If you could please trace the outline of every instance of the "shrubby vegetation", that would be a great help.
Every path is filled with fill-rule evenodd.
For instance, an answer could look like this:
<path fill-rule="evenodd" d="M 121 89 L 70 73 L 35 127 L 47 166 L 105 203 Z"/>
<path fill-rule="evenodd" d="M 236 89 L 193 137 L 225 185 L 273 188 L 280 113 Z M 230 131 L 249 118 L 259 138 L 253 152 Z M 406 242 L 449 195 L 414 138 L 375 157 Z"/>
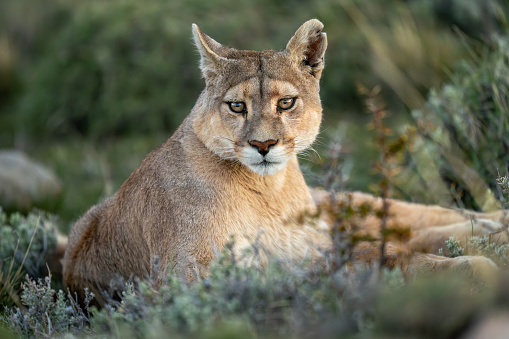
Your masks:
<path fill-rule="evenodd" d="M 119 301 L 113 301 L 100 311 L 87 305 L 83 309 L 73 301 L 73 297 L 53 288 L 49 278 L 37 281 L 30 278 L 22 285 L 23 310 L 17 307 L 6 309 L 0 320 L 15 333 L 24 337 L 40 337 L 69 335 L 125 338 L 166 337 L 169 333 L 176 337 L 194 337 L 215 338 L 227 336 L 232 338 L 277 337 L 303 337 L 317 336 L 321 338 L 344 337 L 392 337 L 397 336 L 423 338 L 447 337 L 469 332 L 475 324 L 472 319 L 481 319 L 489 314 L 489 310 L 503 305 L 508 296 L 503 287 L 507 280 L 502 277 L 501 283 L 490 287 L 474 285 L 467 278 L 456 272 L 453 276 L 438 276 L 431 279 L 406 280 L 398 269 L 391 271 L 383 270 L 381 275 L 376 267 L 370 268 L 361 267 L 311 268 L 306 264 L 290 266 L 275 259 L 264 270 L 243 267 L 227 248 L 212 265 L 209 276 L 192 283 L 171 272 L 165 280 L 167 284 L 159 288 L 155 286 L 153 278 L 126 283 L 126 290 Z"/>
<path fill-rule="evenodd" d="M 496 179 L 501 175 L 507 175 L 509 168 L 509 113 L 509 38 L 505 36 L 494 39 L 493 45 L 486 47 L 477 59 L 470 61 L 463 60 L 459 62 L 449 82 L 440 89 L 432 89 L 425 108 L 413 112 L 419 124 L 423 125 L 422 132 L 425 138 L 429 139 L 428 146 L 435 150 L 437 155 L 435 161 L 442 171 L 442 177 L 458 186 L 457 191 L 463 190 L 468 196 L 461 199 L 467 207 L 494 210 L 500 206 L 498 202 L 503 196 Z"/>
<path fill-rule="evenodd" d="M 22 337 L 51 337 L 58 334 L 71 333 L 83 335 L 90 332 L 90 328 L 86 327 L 90 322 L 90 315 L 87 303 L 84 310 L 75 302 L 72 295 L 67 295 L 61 290 L 55 291 L 51 285 L 51 276 L 47 276 L 43 279 L 34 280 L 27 276 L 26 282 L 21 285 L 22 291 L 21 295 L 22 309 L 15 307 L 6 309 L 4 315 L 0 315 L 0 321 L 4 322 L 13 332 Z"/>
<path fill-rule="evenodd" d="M 48 274 L 46 263 L 46 254 L 50 254 L 54 251 L 56 244 L 56 234 L 55 236 L 56 225 L 53 217 L 48 216 L 42 213 L 31 214 L 26 217 L 18 213 L 14 213 L 9 216 L 0 208 L 0 303 L 7 305 L 18 301 L 15 296 L 19 288 L 19 284 L 26 273 L 35 278 L 42 277 Z"/>

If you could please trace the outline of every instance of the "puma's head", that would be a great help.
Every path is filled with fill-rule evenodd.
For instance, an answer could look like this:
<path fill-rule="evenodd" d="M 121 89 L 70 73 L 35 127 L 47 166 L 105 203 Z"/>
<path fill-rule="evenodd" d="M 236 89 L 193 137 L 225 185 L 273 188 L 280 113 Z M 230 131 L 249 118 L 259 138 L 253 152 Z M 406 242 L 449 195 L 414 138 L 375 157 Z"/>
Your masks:
<path fill-rule="evenodd" d="M 201 56 L 201 68 L 207 87 L 202 93 L 192 112 L 193 128 L 206 147 L 223 159 L 240 162 L 259 175 L 272 175 L 284 168 L 288 160 L 311 145 L 318 134 L 322 113 L 322 109 L 319 94 L 319 81 L 324 65 L 324 55 L 327 45 L 326 34 L 322 32 L 323 24 L 317 20 L 309 20 L 301 26 L 282 51 L 246 51 L 233 49 L 222 45 L 203 33 L 197 26 L 193 25 L 194 39 Z"/>

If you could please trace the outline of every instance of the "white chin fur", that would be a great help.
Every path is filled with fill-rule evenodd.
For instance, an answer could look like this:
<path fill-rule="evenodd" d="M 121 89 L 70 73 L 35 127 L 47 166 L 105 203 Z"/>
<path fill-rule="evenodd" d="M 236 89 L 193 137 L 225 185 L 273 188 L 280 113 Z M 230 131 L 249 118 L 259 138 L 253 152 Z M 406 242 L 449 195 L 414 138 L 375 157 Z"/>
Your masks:
<path fill-rule="evenodd" d="M 272 175 L 280 171 L 286 166 L 286 162 L 281 162 L 279 163 L 268 163 L 252 164 L 248 164 L 247 167 L 254 172 L 258 174 L 263 176 L 268 175 Z"/>
<path fill-rule="evenodd" d="M 256 150 L 252 147 L 245 147 L 242 152 L 242 157 L 240 157 L 241 162 L 245 165 L 251 170 L 256 173 L 263 176 L 268 175 L 272 175 L 282 170 L 287 164 L 288 158 L 285 154 L 284 148 L 280 147 L 276 147 L 270 150 L 268 154 L 264 157 Z"/>

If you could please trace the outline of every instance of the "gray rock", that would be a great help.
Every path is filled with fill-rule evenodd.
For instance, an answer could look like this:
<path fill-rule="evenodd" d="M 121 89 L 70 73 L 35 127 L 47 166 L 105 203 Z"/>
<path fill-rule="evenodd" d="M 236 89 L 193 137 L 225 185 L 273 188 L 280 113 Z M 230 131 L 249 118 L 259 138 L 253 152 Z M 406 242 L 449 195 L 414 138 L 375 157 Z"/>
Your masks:
<path fill-rule="evenodd" d="M 37 204 L 57 197 L 61 191 L 61 183 L 51 171 L 42 165 L 33 161 L 20 151 L 8 150 L 0 150 L 0 206 L 7 208 L 21 210 L 28 210 Z"/>
<path fill-rule="evenodd" d="M 495 313 L 497 312 L 493 312 L 485 316 L 470 330 L 461 338 L 465 339 L 505 339 L 509 338 L 509 313 L 506 311 Z"/>

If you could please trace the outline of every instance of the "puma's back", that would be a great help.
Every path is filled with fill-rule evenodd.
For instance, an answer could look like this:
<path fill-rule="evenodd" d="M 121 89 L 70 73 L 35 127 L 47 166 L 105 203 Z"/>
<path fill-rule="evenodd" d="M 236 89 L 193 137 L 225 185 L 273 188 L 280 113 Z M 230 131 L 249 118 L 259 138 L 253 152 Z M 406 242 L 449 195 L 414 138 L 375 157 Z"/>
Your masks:
<path fill-rule="evenodd" d="M 100 296 L 115 278 L 144 277 L 152 273 L 154 260 L 157 256 L 163 274 L 170 268 L 180 270 L 192 278 L 191 266 L 207 267 L 216 249 L 221 249 L 234 234 L 236 250 L 244 248 L 258 236 L 267 248 L 276 254 L 297 258 L 302 257 L 306 244 L 310 241 L 320 245 L 326 239 L 309 235 L 305 228 L 291 230 L 285 226 L 307 209 L 313 207 L 310 195 L 299 168 L 296 155 L 310 146 L 318 133 L 322 110 L 319 95 L 319 80 L 324 65 L 323 58 L 327 43 L 322 24 L 316 20 L 310 20 L 300 27 L 282 51 L 241 51 L 221 45 L 193 26 L 194 38 L 201 56 L 200 65 L 206 84 L 192 111 L 172 137 L 146 157 L 141 164 L 113 196 L 88 211 L 76 224 L 71 232 L 64 260 L 64 281 L 67 287 L 82 297 L 85 286 Z"/>

